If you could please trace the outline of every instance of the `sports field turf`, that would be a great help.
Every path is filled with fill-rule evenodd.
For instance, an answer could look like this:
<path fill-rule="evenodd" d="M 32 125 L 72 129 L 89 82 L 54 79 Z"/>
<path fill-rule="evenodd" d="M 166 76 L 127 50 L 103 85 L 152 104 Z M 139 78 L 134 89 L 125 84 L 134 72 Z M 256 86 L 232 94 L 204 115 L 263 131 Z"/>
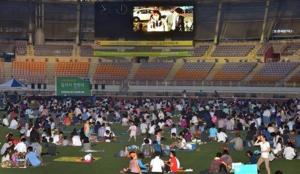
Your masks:
<path fill-rule="evenodd" d="M 94 156 L 102 158 L 90 164 L 86 164 L 66 162 L 54 162 L 54 159 L 63 156 L 83 156 L 84 152 L 80 152 L 80 148 L 72 147 L 61 147 L 58 149 L 59 153 L 57 157 L 44 157 L 45 166 L 36 168 L 18 169 L 4 169 L 0 168 L 0 174 L 118 174 L 120 170 L 128 165 L 128 159 L 115 157 L 114 155 L 128 143 L 127 141 L 128 135 L 123 133 L 127 130 L 116 125 L 113 129 L 119 137 L 118 142 L 112 143 L 101 143 L 93 146 L 93 149 L 104 150 L 103 152 L 94 153 Z M 221 150 L 222 145 L 215 143 L 206 144 L 198 146 L 197 150 L 193 152 L 178 152 L 177 155 L 183 167 L 195 169 L 193 173 L 197 174 L 207 169 L 216 152 Z M 272 172 L 279 169 L 283 171 L 286 174 L 300 174 L 300 160 L 287 161 L 279 159 L 281 160 L 276 160 L 271 163 L 271 168 Z M 234 161 L 246 162 L 247 158 L 244 152 L 231 152 Z M 5 134 L 10 130 L 0 127 L 0 141 L 2 146 Z M 141 145 L 141 139 L 138 139 L 136 145 Z M 263 169 L 261 174 L 265 174 L 265 170 Z"/>

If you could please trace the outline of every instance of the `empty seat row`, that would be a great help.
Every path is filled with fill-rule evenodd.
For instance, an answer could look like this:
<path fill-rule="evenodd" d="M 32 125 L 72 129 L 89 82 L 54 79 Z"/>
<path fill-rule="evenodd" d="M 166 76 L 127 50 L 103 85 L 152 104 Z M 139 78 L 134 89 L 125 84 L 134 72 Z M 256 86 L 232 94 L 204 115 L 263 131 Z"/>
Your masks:
<path fill-rule="evenodd" d="M 71 45 L 36 45 L 34 55 L 37 56 L 60 56 L 64 57 L 68 56 L 72 56 L 73 46 Z"/>
<path fill-rule="evenodd" d="M 87 77 L 88 75 L 89 67 L 89 63 L 87 62 L 60 62 L 58 63 L 57 63 L 55 71 L 56 76 L 66 76 L 83 77 Z"/>
<path fill-rule="evenodd" d="M 290 77 L 290 80 L 289 78 L 287 82 L 290 83 L 296 83 L 298 86 L 300 83 L 300 69 L 299 71 L 294 74 L 294 75 Z"/>
<path fill-rule="evenodd" d="M 12 74 L 14 77 L 15 78 L 23 82 L 28 83 L 42 83 L 45 81 L 46 75 L 46 63 L 44 62 L 28 62 L 18 61 L 14 61 L 12 64 Z"/>
<path fill-rule="evenodd" d="M 207 45 L 201 45 L 203 46 L 198 46 L 194 48 L 194 56 L 200 57 L 204 55 L 208 49 L 210 47 Z"/>
<path fill-rule="evenodd" d="M 80 46 L 80 56 L 83 57 L 92 57 L 93 55 L 93 49 L 91 45 L 84 45 Z"/>
<path fill-rule="evenodd" d="M 255 74 L 251 80 L 252 83 L 256 83 L 254 82 L 261 83 L 273 83 L 283 79 L 284 77 L 290 73 L 293 69 L 297 67 L 298 63 L 283 62 L 280 62 L 276 63 L 266 63 L 264 67 L 256 74 Z"/>
<path fill-rule="evenodd" d="M 216 72 L 215 77 L 214 75 L 214 80 L 219 81 L 240 81 L 244 79 L 253 69 L 255 67 L 256 63 L 226 63 L 222 68 L 220 71 Z"/>
<path fill-rule="evenodd" d="M 166 77 L 168 73 L 173 65 L 173 63 L 159 63 L 153 62 L 151 63 L 142 63 L 138 70 L 137 71 L 135 75 L 135 79 L 138 80 L 164 80 Z"/>
<path fill-rule="evenodd" d="M 214 63 L 206 62 L 200 62 L 198 63 L 185 63 L 181 69 L 177 71 L 177 72 L 175 75 L 173 80 L 190 80 L 194 81 L 199 80 L 203 80 L 208 74 L 214 65 Z"/>
<path fill-rule="evenodd" d="M 247 56 L 254 47 L 254 45 L 217 45 L 212 55 L 214 57 L 243 57 Z"/>
<path fill-rule="evenodd" d="M 113 80 L 125 80 L 128 76 L 131 65 L 130 63 L 100 63 L 97 67 L 93 78 L 94 80 L 94 81 Z"/>

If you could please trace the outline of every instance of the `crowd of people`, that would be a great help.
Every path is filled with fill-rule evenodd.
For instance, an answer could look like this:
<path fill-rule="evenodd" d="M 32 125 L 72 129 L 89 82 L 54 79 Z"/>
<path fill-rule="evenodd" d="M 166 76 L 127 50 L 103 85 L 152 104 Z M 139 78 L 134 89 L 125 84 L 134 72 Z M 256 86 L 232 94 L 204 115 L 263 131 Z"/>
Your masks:
<path fill-rule="evenodd" d="M 296 150 L 300 147 L 300 100 L 294 99 L 279 102 L 272 100 L 266 101 L 238 99 L 207 99 L 183 97 L 179 98 L 98 98 L 94 97 L 90 99 L 54 98 L 45 98 L 41 99 L 25 98 L 17 103 L 8 103 L 6 111 L 1 121 L 3 126 L 20 131 L 20 136 L 16 137 L 12 134 L 7 134 L 6 141 L 1 147 L 2 166 L 39 166 L 43 164 L 42 155 L 57 155 L 56 146 L 81 146 L 83 151 L 91 151 L 91 142 L 104 142 L 109 143 L 117 141 L 117 136 L 112 128 L 112 124 L 120 124 L 128 129 L 129 143 L 137 143 L 137 137 L 143 137 L 143 142 L 136 148 L 126 147 L 119 155 L 130 158 L 129 167 L 120 171 L 128 173 L 162 172 L 166 171 L 176 173 L 177 170 L 183 170 L 175 151 L 185 150 L 192 151 L 200 144 L 215 142 L 222 143 L 224 147 L 223 152 L 217 152 L 208 169 L 208 173 L 230 172 L 234 160 L 230 155 L 229 151 L 239 151 L 248 150 L 249 163 L 260 165 L 264 162 L 268 174 L 272 173 L 268 162 L 278 158 L 283 158 L 287 160 L 293 160 L 299 157 Z M 74 129 L 69 136 L 64 130 L 70 125 L 80 127 L 80 129 Z M 143 164 L 142 157 L 151 158 L 150 164 Z M 253 146 L 260 146 L 260 151 L 251 151 Z M 161 156 L 167 156 L 170 160 L 162 161 Z"/>

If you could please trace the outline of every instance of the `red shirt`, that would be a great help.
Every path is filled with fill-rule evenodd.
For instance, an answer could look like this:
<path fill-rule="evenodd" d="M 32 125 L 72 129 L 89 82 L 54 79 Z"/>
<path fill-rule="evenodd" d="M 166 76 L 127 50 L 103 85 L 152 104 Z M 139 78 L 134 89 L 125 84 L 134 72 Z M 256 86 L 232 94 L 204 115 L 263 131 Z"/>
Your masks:
<path fill-rule="evenodd" d="M 171 172 L 177 172 L 178 168 L 178 165 L 176 157 L 172 157 L 171 159 L 170 157 L 170 168 Z"/>

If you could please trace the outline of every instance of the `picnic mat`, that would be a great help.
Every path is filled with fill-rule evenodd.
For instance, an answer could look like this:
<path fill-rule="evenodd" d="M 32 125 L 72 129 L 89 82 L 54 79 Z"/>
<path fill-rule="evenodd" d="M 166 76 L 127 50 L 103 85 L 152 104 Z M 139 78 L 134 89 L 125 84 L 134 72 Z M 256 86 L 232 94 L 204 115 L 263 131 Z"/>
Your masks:
<path fill-rule="evenodd" d="M 61 157 L 54 159 L 54 161 L 59 162 L 72 162 L 83 163 L 87 163 L 83 161 L 82 162 L 82 157 L 70 157 L 65 156 Z M 102 159 L 99 157 L 93 157 L 95 161 L 96 160 Z"/>

